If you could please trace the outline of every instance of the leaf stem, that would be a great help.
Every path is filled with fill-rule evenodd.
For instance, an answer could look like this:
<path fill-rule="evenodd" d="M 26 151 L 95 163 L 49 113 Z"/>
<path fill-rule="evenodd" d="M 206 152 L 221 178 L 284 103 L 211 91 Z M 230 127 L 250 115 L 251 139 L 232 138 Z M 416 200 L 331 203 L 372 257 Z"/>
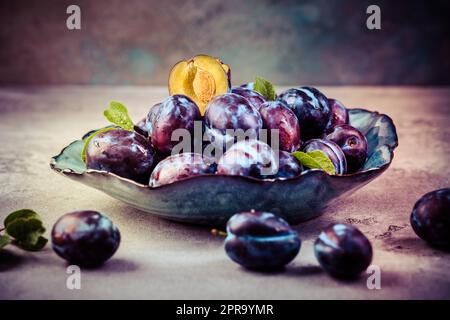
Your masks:
<path fill-rule="evenodd" d="M 0 228 L 0 232 L 4 231 L 6 228 Z"/>

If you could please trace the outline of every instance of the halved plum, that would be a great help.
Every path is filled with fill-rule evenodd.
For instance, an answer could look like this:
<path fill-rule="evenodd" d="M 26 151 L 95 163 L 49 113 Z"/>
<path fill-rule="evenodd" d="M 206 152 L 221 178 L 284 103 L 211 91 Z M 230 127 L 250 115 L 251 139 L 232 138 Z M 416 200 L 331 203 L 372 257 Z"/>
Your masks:
<path fill-rule="evenodd" d="M 192 99 L 198 106 L 203 116 L 208 102 L 214 97 L 225 93 L 229 91 L 230 87 L 229 75 L 231 74 L 229 66 L 222 63 L 219 59 L 204 55 L 198 55 L 189 60 L 184 60 L 179 62 L 171 69 L 169 77 L 169 91 L 170 95 L 181 94 L 185 95 Z"/>

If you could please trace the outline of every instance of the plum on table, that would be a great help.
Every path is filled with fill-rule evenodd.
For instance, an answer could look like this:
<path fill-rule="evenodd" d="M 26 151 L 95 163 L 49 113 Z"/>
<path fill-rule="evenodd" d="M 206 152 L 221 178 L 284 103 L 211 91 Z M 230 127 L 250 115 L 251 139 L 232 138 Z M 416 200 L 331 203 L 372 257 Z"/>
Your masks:
<path fill-rule="evenodd" d="M 421 238 L 433 246 L 444 249 L 450 249 L 450 188 L 446 188 L 430 192 L 421 197 L 416 203 L 411 214 L 410 219 L 411 225 L 415 233 Z"/>
<path fill-rule="evenodd" d="M 373 252 L 371 243 L 363 233 L 355 227 L 347 224 L 335 224 L 330 226 L 321 232 L 318 238 L 315 242 L 314 247 L 315 256 L 324 270 L 331 275 L 338 278 L 354 278 L 367 269 L 372 260 Z"/>
<path fill-rule="evenodd" d="M 53 227 L 51 234 L 52 244 L 53 250 L 61 257 L 70 263 L 85 267 L 95 267 L 103 263 L 114 255 L 119 246 L 121 238 L 119 230 L 108 217 L 96 211 L 85 210 L 68 213 L 59 218 Z"/>
<path fill-rule="evenodd" d="M 261 270 L 269 270 L 278 269 L 283 267 L 294 259 L 300 250 L 301 241 L 296 231 L 293 230 L 286 221 L 270 212 L 261 212 L 251 211 L 236 214 L 230 218 L 227 224 L 227 236 L 225 240 L 225 250 L 227 254 L 232 260 L 246 268 Z"/>

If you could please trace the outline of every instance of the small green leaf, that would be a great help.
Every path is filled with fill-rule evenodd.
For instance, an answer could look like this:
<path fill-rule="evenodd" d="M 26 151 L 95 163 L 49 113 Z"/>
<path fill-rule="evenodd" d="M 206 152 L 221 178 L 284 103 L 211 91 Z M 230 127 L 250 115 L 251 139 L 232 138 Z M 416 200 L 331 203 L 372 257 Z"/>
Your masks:
<path fill-rule="evenodd" d="M 269 81 L 259 77 L 255 77 L 254 87 L 254 91 L 256 91 L 260 93 L 266 100 L 271 101 L 272 101 L 276 99 L 276 93 L 274 87 Z"/>
<path fill-rule="evenodd" d="M 10 243 L 11 241 L 10 237 L 7 235 L 0 235 L 0 249 L 1 249 Z"/>
<path fill-rule="evenodd" d="M 126 107 L 122 104 L 118 102 L 114 101 L 113 100 L 110 104 L 109 108 L 104 111 L 104 116 L 112 123 L 124 129 L 129 131 L 133 131 L 134 129 L 134 124 L 128 113 L 128 111 Z"/>
<path fill-rule="evenodd" d="M 19 218 L 8 224 L 6 228 L 6 233 L 20 242 L 32 242 L 30 243 L 36 242 L 38 237 L 45 232 L 45 228 L 43 226 L 42 221 L 36 218 Z"/>
<path fill-rule="evenodd" d="M 39 250 L 46 244 L 48 240 L 42 236 L 45 232 L 45 228 L 39 215 L 31 209 L 23 209 L 14 212 L 7 216 L 4 222 L 7 235 L 14 239 L 13 243 L 26 250 Z"/>
<path fill-rule="evenodd" d="M 42 249 L 43 248 L 44 248 L 48 241 L 49 240 L 42 236 L 40 236 L 35 240 L 37 241 L 29 242 L 18 242 L 17 245 L 21 248 L 28 251 L 37 251 Z"/>
<path fill-rule="evenodd" d="M 319 150 L 314 150 L 307 153 L 297 151 L 292 154 L 296 159 L 300 161 L 302 165 L 308 168 L 315 168 L 324 170 L 328 174 L 332 175 L 336 174 L 334 166 L 330 159 L 326 155 L 326 154 Z"/>
<path fill-rule="evenodd" d="M 93 137 L 102 132 L 118 129 L 117 128 L 112 126 L 110 127 L 106 127 L 98 130 L 94 132 L 87 137 L 84 142 L 83 148 L 81 154 L 81 158 L 83 162 L 86 162 L 86 153 L 87 147 L 89 143 L 92 139 Z"/>
<path fill-rule="evenodd" d="M 4 221 L 4 226 L 7 227 L 8 227 L 9 224 L 14 221 L 21 218 L 30 218 L 39 217 L 37 213 L 34 211 L 30 209 L 22 209 L 13 212 L 8 215 Z"/>

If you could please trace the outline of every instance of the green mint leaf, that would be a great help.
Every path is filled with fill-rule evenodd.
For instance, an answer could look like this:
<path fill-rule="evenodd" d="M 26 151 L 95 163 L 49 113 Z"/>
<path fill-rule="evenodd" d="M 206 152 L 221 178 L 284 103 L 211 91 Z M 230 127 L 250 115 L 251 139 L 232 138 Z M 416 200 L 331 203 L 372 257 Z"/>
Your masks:
<path fill-rule="evenodd" d="M 126 107 L 122 104 L 118 102 L 114 101 L 113 100 L 110 104 L 109 108 L 104 111 L 104 116 L 112 123 L 124 129 L 124 130 L 133 131 L 134 129 L 134 124 L 128 113 L 128 111 Z"/>
<path fill-rule="evenodd" d="M 45 232 L 45 228 L 39 215 L 31 209 L 23 209 L 14 212 L 7 216 L 4 222 L 6 233 L 14 239 L 14 243 L 26 250 L 39 250 L 47 243 L 47 239 L 42 236 Z"/>
<path fill-rule="evenodd" d="M 84 143 L 81 155 L 81 158 L 83 162 L 86 162 L 86 153 L 87 147 L 89 143 L 92 139 L 93 137 L 102 132 L 118 129 L 117 128 L 112 126 L 110 127 L 106 127 L 98 130 L 94 132 L 86 138 Z"/>
<path fill-rule="evenodd" d="M 255 77 L 254 87 L 254 91 L 256 91 L 260 93 L 266 100 L 271 101 L 275 100 L 276 98 L 276 93 L 274 87 L 269 81 L 259 77 Z"/>
<path fill-rule="evenodd" d="M 330 159 L 326 155 L 326 154 L 319 150 L 315 150 L 307 153 L 301 152 L 297 152 L 291 153 L 295 158 L 300 161 L 303 166 L 309 168 L 315 168 L 324 170 L 328 174 L 332 175 L 336 174 L 334 166 Z"/>
<path fill-rule="evenodd" d="M 11 241 L 10 237 L 7 235 L 0 235 L 0 249 L 1 249 L 10 243 Z"/>
<path fill-rule="evenodd" d="M 18 241 L 31 242 L 31 243 L 36 242 L 38 237 L 45 232 L 45 228 L 43 226 L 42 221 L 36 218 L 19 218 L 10 223 L 6 228 L 7 234 L 14 238 Z"/>
<path fill-rule="evenodd" d="M 30 209 L 21 209 L 11 213 L 5 218 L 4 222 L 4 226 L 7 228 L 10 223 L 18 219 L 23 218 L 27 219 L 30 218 L 39 217 L 37 213 L 34 211 Z"/>
<path fill-rule="evenodd" d="M 17 243 L 19 247 L 25 250 L 30 251 L 38 251 L 45 247 L 48 241 L 49 240 L 42 236 L 40 236 L 35 240 L 37 241 L 29 242 L 19 242 Z"/>

